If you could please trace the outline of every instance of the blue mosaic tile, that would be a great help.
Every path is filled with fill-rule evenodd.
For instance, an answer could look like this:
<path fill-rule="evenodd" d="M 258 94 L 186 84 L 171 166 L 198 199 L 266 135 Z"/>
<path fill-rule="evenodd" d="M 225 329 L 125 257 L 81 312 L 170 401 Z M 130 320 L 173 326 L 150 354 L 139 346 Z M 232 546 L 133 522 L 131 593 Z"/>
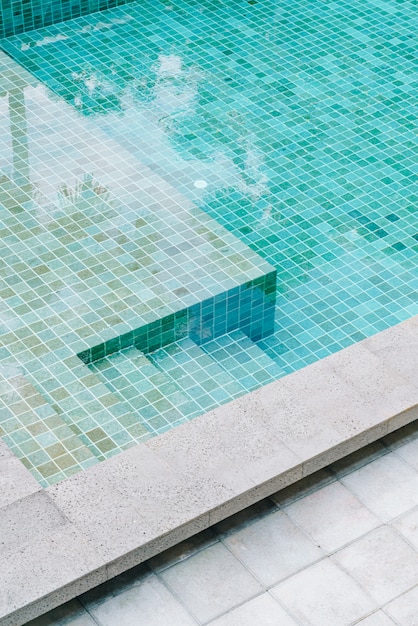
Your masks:
<path fill-rule="evenodd" d="M 79 16 L 84 15 L 122 5 L 133 0 L 2 0 L 0 7 L 0 38 L 28 31 L 59 22 L 70 20 Z"/>
<path fill-rule="evenodd" d="M 200 3 L 184 0 L 175 4 L 145 0 L 1 40 L 1 47 L 24 68 L 3 59 L 0 129 L 6 138 L 0 149 L 3 260 L 0 293 L 4 300 L 2 362 L 25 376 L 52 408 L 56 433 L 64 423 L 97 460 L 165 429 L 234 396 L 236 381 L 245 391 L 304 366 L 418 313 L 417 145 L 415 132 L 417 33 L 417 15 L 413 0 L 381 2 L 297 0 L 291 4 L 269 0 Z M 20 404 L 15 415 L 4 406 L 5 438 L 37 473 L 42 465 L 51 482 L 68 470 L 49 465 L 50 434 L 40 435 L 44 449 L 19 418 Z M 195 381 L 180 389 L 181 370 L 170 380 L 155 372 L 141 382 L 126 353 L 141 348 L 156 367 L 159 349 L 167 365 L 169 352 L 194 339 Z M 217 367 L 223 363 L 222 341 L 231 346 L 225 361 L 238 375 L 229 392 L 212 386 L 217 377 L 204 376 L 202 352 L 218 354 Z M 236 345 L 234 325 L 237 321 L 255 343 Z M 195 236 L 201 237 L 198 257 L 194 256 Z M 96 369 L 106 361 L 106 377 Z M 83 464 L 73 459 L 69 473 Z M 247 292 L 244 283 L 257 287 Z"/>

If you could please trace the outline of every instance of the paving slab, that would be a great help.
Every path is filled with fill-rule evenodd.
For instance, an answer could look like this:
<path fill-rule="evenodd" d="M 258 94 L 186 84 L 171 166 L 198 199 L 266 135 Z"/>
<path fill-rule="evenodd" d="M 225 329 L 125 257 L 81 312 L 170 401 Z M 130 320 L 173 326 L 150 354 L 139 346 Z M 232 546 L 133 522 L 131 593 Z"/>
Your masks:
<path fill-rule="evenodd" d="M 269 587 L 284 579 L 310 564 L 323 558 L 324 552 L 317 546 L 315 542 L 294 524 L 284 512 L 277 511 L 252 524 L 228 537 L 223 538 L 223 542 L 228 548 L 255 576 L 264 586 Z"/>
<path fill-rule="evenodd" d="M 413 318 L 400 325 L 393 329 L 393 332 L 382 331 L 378 336 L 365 340 L 363 346 L 376 356 L 379 357 L 380 361 L 401 374 L 404 379 L 414 383 L 416 380 L 416 374 L 418 366 L 418 325 L 415 319 Z"/>
<path fill-rule="evenodd" d="M 217 542 L 218 538 L 214 531 L 210 529 L 206 529 L 206 530 L 193 536 L 186 540 L 177 544 L 172 548 L 161 553 L 148 561 L 148 566 L 155 572 L 159 572 L 173 565 L 186 559 L 193 554 L 210 546 Z"/>
<path fill-rule="evenodd" d="M 332 559 L 355 579 L 379 605 L 389 602 L 415 585 L 418 578 L 418 561 L 416 551 L 392 529 L 383 527 L 373 531 L 363 538 L 335 554 Z"/>
<path fill-rule="evenodd" d="M 242 606 L 215 620 L 210 622 L 210 626 L 254 626 L 255 623 L 258 626 L 297 626 L 297 624 L 275 600 L 267 592 L 247 602 Z"/>
<path fill-rule="evenodd" d="M 417 611 L 418 601 L 418 586 L 415 587 L 387 605 L 384 610 L 391 616 L 399 626 L 418 626 L 418 615 Z"/>
<path fill-rule="evenodd" d="M 0 558 L 6 558 L 24 549 L 27 545 L 40 539 L 69 525 L 69 521 L 61 510 L 55 505 L 53 501 L 43 489 L 16 501 L 9 505 L 0 509 Z"/>
<path fill-rule="evenodd" d="M 222 544 L 216 544 L 194 555 L 185 563 L 179 563 L 161 573 L 161 578 L 168 586 L 182 601 L 200 622 L 206 622 L 262 592 L 262 587 L 248 572 L 239 561 Z"/>
<path fill-rule="evenodd" d="M 384 613 L 381 611 L 377 611 L 370 616 L 358 622 L 358 626 L 396 626 L 394 622 Z"/>
<path fill-rule="evenodd" d="M 418 471 L 418 445 L 417 441 L 411 441 L 398 450 L 394 450 L 395 454 L 399 456 L 416 470 Z"/>
<path fill-rule="evenodd" d="M 37 613 L 42 614 L 54 606 L 58 606 L 106 580 L 106 571 L 105 564 L 98 554 L 93 544 L 79 531 L 70 523 L 61 529 L 46 533 L 2 560 L 2 576 L 7 582 L 0 585 L 0 605 L 2 612 L 1 625 L 14 626 L 18 624 L 24 624 Z M 4 615 L 6 607 L 8 615 Z"/>
<path fill-rule="evenodd" d="M 367 506 L 382 521 L 388 521 L 395 518 L 409 510 L 417 504 L 418 492 L 418 472 L 393 453 L 389 453 L 389 455 L 376 459 L 353 474 L 341 478 L 341 482 Z"/>
<path fill-rule="evenodd" d="M 83 607 L 78 600 L 73 600 L 34 620 L 31 620 L 30 626 L 97 626 L 93 619 L 88 615 Z"/>
<path fill-rule="evenodd" d="M 380 525 L 381 521 L 346 488 L 338 482 L 333 482 L 310 495 L 306 495 L 303 499 L 293 503 L 283 509 L 286 515 L 315 541 L 317 545 L 328 552 L 332 552 Z"/>
<path fill-rule="evenodd" d="M 11 454 L 2 457 L 0 453 L 0 509 L 24 497 L 41 490 L 41 486 L 19 460 Z"/>
<path fill-rule="evenodd" d="M 402 536 L 413 546 L 418 550 L 418 504 L 413 510 L 398 518 L 391 523 L 392 527 Z"/>
<path fill-rule="evenodd" d="M 155 575 L 151 574 L 143 578 L 140 585 L 107 599 L 102 604 L 93 604 L 87 603 L 87 607 L 94 620 L 102 626 L 133 626 L 168 626 L 196 626 L 197 623 L 182 605 L 173 596 L 159 579 Z"/>
<path fill-rule="evenodd" d="M 299 573 L 273 588 L 271 593 L 299 622 L 307 626 L 347 626 L 355 621 L 371 612 L 375 607 L 374 603 L 361 587 L 344 571 L 328 560 L 324 560 Z M 305 591 L 301 595 L 301 587 Z M 318 598 L 322 598 L 319 605 Z"/>

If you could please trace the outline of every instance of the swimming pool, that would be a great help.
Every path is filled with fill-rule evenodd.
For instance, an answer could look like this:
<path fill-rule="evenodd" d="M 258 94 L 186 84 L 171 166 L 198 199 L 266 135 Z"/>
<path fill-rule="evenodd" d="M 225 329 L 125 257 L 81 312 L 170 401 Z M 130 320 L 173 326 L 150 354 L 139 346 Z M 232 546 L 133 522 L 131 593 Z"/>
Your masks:
<path fill-rule="evenodd" d="M 2 48 L 56 95 L 74 110 L 73 118 L 66 110 L 67 125 L 83 120 L 79 131 L 108 138 L 126 157 L 121 170 L 139 162 L 202 210 L 277 270 L 274 332 L 247 345 L 242 337 L 230 337 L 208 349 L 206 355 L 185 343 L 151 357 L 153 366 L 171 370 L 172 379 L 182 380 L 191 402 L 200 399 L 199 407 L 189 405 L 175 417 L 193 416 L 268 381 L 293 371 L 418 313 L 417 268 L 418 236 L 416 179 L 416 135 L 414 131 L 414 39 L 416 16 L 411 2 L 297 2 L 254 2 L 203 3 L 139 2 L 2 40 Z M 149 420 L 161 412 L 148 405 L 174 396 L 171 409 L 178 408 L 178 389 L 162 385 L 159 370 L 150 388 L 147 376 L 139 392 L 131 391 L 132 359 L 124 351 L 122 370 L 114 367 L 114 358 L 87 365 L 116 394 L 124 390 L 134 407 L 145 394 Z M 222 372 L 207 376 L 208 356 L 219 363 L 225 358 L 223 372 L 237 367 L 235 379 L 226 381 L 230 391 L 219 391 Z M 238 388 L 244 377 L 241 365 L 253 362 L 245 352 L 257 348 L 258 367 L 247 366 L 248 379 Z M 131 442 L 122 438 L 114 448 L 100 450 L 103 455 Z M 200 384 L 208 379 L 212 382 L 203 400 Z M 90 187 L 100 190 L 102 180 Z M 89 423 L 89 433 L 99 426 Z M 135 176 L 134 166 L 126 180 Z M 54 128 L 52 112 L 48 123 Z"/>

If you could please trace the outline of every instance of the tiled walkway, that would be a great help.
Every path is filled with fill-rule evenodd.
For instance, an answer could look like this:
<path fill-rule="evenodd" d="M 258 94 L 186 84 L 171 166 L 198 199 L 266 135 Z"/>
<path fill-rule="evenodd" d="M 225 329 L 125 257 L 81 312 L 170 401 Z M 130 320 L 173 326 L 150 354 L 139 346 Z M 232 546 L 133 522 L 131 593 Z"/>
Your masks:
<path fill-rule="evenodd" d="M 413 424 L 378 442 L 200 534 L 129 572 L 32 622 L 29 626 L 192 626 L 209 624 L 213 626 L 386 626 L 418 626 L 418 424 Z"/>

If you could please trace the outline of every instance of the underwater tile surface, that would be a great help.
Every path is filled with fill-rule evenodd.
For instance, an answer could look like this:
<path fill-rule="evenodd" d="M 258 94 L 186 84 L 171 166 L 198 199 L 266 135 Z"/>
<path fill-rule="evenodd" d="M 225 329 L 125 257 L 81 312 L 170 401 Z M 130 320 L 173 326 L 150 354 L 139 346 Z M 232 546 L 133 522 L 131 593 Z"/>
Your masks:
<path fill-rule="evenodd" d="M 249 332 L 263 333 L 264 320 L 271 329 L 274 315 L 275 273 L 270 265 L 157 175 L 127 155 L 124 149 L 97 130 L 94 134 L 85 125 L 83 116 L 52 94 L 5 54 L 0 53 L 1 88 L 0 95 L 0 192 L 1 240 L 0 295 L 1 299 L 0 336 L 0 436 L 42 484 L 50 484 L 205 411 L 190 397 L 180 406 L 178 386 L 159 388 L 161 371 L 154 390 L 146 395 L 153 382 L 148 380 L 143 401 L 134 407 L 117 394 L 113 382 L 101 379 L 78 355 L 104 356 L 127 347 L 127 341 L 149 352 L 185 333 L 190 327 L 195 337 L 206 340 L 239 323 Z M 138 369 L 128 377 L 138 396 L 140 384 Z M 216 405 L 235 396 L 225 393 Z M 253 324 L 250 318 L 253 309 L 257 318 Z"/>
<path fill-rule="evenodd" d="M 150 356 L 149 366 L 160 368 L 155 383 L 147 383 L 124 357 L 101 354 L 103 361 L 81 363 L 76 355 L 135 328 L 134 319 L 152 323 L 155 305 L 169 314 L 220 293 L 219 284 L 233 288 L 268 271 L 260 257 L 277 269 L 275 332 L 254 342 L 266 353 L 245 379 L 241 369 L 246 355 L 232 337 L 225 363 L 241 358 L 235 381 L 214 399 L 219 403 L 233 398 L 239 385 L 245 390 L 291 372 L 418 313 L 417 72 L 417 12 L 412 1 L 297 0 L 293 3 L 263 0 L 194 3 L 145 0 L 2 40 L 0 46 L 30 73 L 3 56 L 0 129 L 7 137 L 0 150 L 2 233 L 4 260 L 3 309 L 5 358 L 10 360 L 10 343 L 17 342 L 12 362 L 26 366 L 13 375 L 24 375 L 56 410 L 57 406 L 96 460 L 211 407 L 219 377 L 205 371 L 196 385 L 177 368 L 188 389 L 166 379 L 168 359 Z M 196 231 L 201 223 L 206 228 L 199 254 L 183 227 Z M 132 408 L 132 398 L 148 398 L 140 424 Z M 4 439 L 24 456 L 9 430 Z M 209 344 L 207 356 L 216 361 L 216 350 Z M 55 315 L 54 332 L 44 320 Z M 194 376 L 205 360 L 198 354 Z M 224 241 L 230 249 L 225 270 Z M 141 280 L 141 303 L 134 289 Z"/>

